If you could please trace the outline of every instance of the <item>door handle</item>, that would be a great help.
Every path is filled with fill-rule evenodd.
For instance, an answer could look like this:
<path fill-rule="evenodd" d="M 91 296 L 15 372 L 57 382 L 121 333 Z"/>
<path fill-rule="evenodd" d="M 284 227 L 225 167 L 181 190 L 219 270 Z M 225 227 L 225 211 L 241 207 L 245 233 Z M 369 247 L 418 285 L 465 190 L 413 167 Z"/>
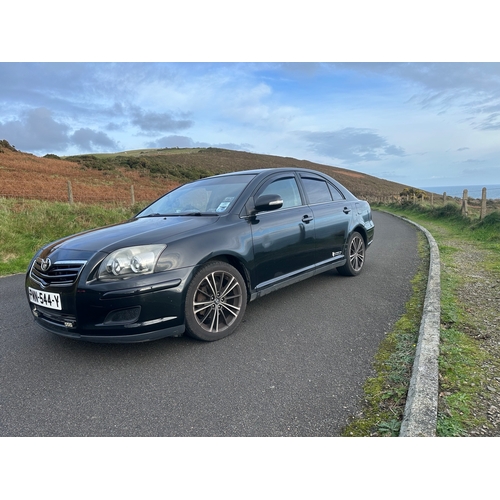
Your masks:
<path fill-rule="evenodd" d="M 304 215 L 302 219 L 302 223 L 303 222 L 307 224 L 313 220 L 313 217 L 308 215 Z"/>
<path fill-rule="evenodd" d="M 351 209 L 347 207 L 344 207 L 343 211 L 345 214 L 349 214 L 351 211 Z"/>

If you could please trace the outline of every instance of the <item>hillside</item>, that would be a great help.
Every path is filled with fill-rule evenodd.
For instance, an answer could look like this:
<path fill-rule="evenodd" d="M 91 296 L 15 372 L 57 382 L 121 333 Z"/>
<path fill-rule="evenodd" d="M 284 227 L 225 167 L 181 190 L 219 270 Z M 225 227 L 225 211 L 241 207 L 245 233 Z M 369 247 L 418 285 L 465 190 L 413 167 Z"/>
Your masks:
<path fill-rule="evenodd" d="M 140 202 L 151 201 L 179 184 L 202 177 L 232 171 L 260 168 L 285 167 L 293 166 L 317 170 L 329 174 L 359 197 L 368 199 L 399 194 L 407 186 L 353 171 L 290 158 L 258 154 L 214 148 L 198 149 L 152 149 L 108 154 L 82 155 L 60 158 L 54 155 L 48 155 L 42 158 L 15 150 L 5 141 L 0 141 L 0 196 L 63 201 L 68 201 L 68 181 L 71 182 L 74 200 L 78 202 L 106 202 L 110 201 L 125 202 L 131 200 L 131 185 L 134 186 L 135 201 Z"/>

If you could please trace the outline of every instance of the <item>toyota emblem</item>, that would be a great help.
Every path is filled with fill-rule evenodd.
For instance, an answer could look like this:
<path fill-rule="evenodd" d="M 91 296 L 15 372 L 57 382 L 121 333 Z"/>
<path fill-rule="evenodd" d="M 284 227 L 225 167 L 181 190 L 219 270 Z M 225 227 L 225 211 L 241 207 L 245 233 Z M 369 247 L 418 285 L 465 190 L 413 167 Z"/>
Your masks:
<path fill-rule="evenodd" d="M 42 259 L 41 264 L 41 270 L 45 272 L 48 271 L 52 264 L 50 259 L 48 258 L 46 259 Z"/>

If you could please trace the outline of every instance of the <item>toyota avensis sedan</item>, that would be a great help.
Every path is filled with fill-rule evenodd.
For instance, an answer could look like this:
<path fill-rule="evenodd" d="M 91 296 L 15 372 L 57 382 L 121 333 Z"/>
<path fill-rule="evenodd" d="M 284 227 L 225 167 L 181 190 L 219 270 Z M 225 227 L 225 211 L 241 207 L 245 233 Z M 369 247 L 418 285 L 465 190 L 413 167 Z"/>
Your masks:
<path fill-rule="evenodd" d="M 67 337 L 98 342 L 136 342 L 186 334 L 201 340 L 214 341 L 232 334 L 241 322 L 248 302 L 309 277 L 336 268 L 340 274 L 355 276 L 363 270 L 366 250 L 373 241 L 374 229 L 370 206 L 327 175 L 307 169 L 278 168 L 244 171 L 205 178 L 179 187 L 163 196 L 126 222 L 73 235 L 48 244 L 34 256 L 26 275 L 26 293 L 35 321 L 46 330 Z"/>

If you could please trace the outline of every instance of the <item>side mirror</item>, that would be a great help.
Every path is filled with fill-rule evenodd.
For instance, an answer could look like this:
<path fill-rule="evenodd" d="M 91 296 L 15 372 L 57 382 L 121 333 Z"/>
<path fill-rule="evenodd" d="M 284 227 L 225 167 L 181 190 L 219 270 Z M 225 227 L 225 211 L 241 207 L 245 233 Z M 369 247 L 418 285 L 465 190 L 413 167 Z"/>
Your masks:
<path fill-rule="evenodd" d="M 255 204 L 254 212 L 270 211 L 278 209 L 283 206 L 283 199 L 278 195 L 270 194 L 260 196 L 256 201 Z"/>

